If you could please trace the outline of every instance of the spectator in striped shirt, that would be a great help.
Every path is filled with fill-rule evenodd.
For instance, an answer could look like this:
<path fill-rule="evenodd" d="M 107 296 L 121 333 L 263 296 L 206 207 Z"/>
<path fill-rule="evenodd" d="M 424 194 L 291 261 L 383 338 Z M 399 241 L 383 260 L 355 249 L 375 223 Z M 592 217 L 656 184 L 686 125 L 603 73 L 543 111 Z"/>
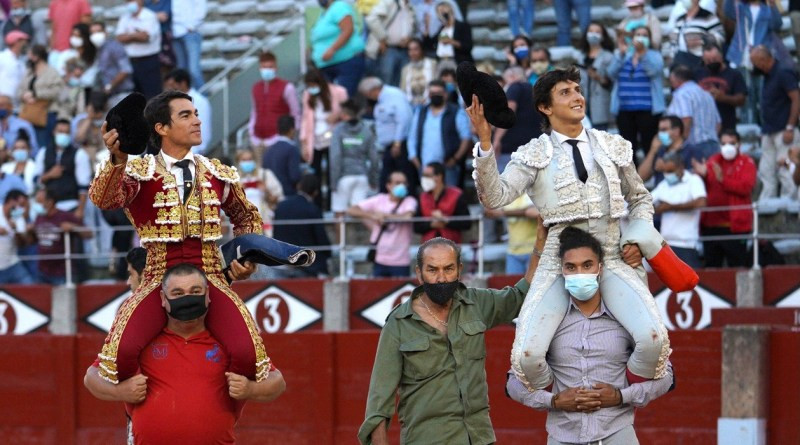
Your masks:
<path fill-rule="evenodd" d="M 707 159 L 720 150 L 718 135 L 721 124 L 721 119 L 713 97 L 693 80 L 693 73 L 687 66 L 677 65 L 672 68 L 669 79 L 673 92 L 672 101 L 667 110 L 668 114 L 678 116 L 684 122 L 684 136 L 687 146 Z"/>
<path fill-rule="evenodd" d="M 547 361 L 553 372 L 554 381 L 551 389 L 538 390 L 531 392 L 510 372 L 507 384 L 507 393 L 513 400 L 535 409 L 548 411 L 546 426 L 548 434 L 547 445 L 562 445 L 578 443 L 601 443 L 605 445 L 631 445 L 639 443 L 633 428 L 635 408 L 640 408 L 669 391 L 674 383 L 672 366 L 668 364 L 665 378 L 629 384 L 625 377 L 627 361 L 634 347 L 633 339 L 605 306 L 598 283 L 603 280 L 603 252 L 600 242 L 589 233 L 574 227 L 566 227 L 560 235 L 559 251 L 566 288 L 570 295 L 570 308 L 558 327 L 547 354 Z"/>
<path fill-rule="evenodd" d="M 633 46 L 631 51 L 622 35 L 618 40 L 618 48 L 607 70 L 608 77 L 614 81 L 611 99 L 611 112 L 617 116 L 616 122 L 621 136 L 632 143 L 634 152 L 647 150 L 658 130 L 658 120 L 666 105 L 663 92 L 663 72 L 664 62 L 660 52 L 650 48 L 650 29 L 643 26 L 633 30 Z M 638 157 L 634 156 L 634 160 L 638 163 Z"/>
<path fill-rule="evenodd" d="M 687 0 L 682 3 L 689 3 L 686 13 L 678 17 L 669 36 L 670 50 L 672 65 L 682 64 L 694 69 L 699 68 L 702 63 L 703 48 L 704 42 L 712 41 L 720 45 L 725 44 L 724 28 L 714 11 L 702 7 L 699 0 Z"/>

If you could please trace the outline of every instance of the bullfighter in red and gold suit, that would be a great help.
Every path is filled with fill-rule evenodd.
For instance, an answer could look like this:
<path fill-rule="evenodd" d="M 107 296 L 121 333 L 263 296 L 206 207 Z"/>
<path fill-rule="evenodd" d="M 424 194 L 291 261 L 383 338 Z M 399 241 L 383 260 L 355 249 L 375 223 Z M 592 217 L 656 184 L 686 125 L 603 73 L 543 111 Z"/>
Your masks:
<path fill-rule="evenodd" d="M 270 363 L 254 320 L 240 298 L 230 289 L 228 280 L 247 278 L 255 269 L 255 265 L 243 266 L 235 262 L 225 277 L 221 257 L 216 242 L 222 236 L 220 210 L 224 211 L 232 221 L 234 234 L 262 233 L 262 220 L 256 208 L 248 202 L 239 183 L 238 172 L 216 160 L 192 154 L 191 147 L 200 144 L 200 121 L 189 96 L 175 91 L 167 91 L 153 98 L 147 105 L 144 114 L 151 131 L 151 138 L 161 149 L 160 153 L 128 160 L 128 155 L 120 150 L 117 130 L 104 131 L 104 140 L 111 153 L 111 158 L 100 167 L 89 191 L 90 199 L 101 209 L 123 208 L 139 235 L 142 244 L 147 250 L 147 260 L 141 285 L 121 307 L 99 355 L 99 374 L 107 380 L 116 383 L 132 376 L 137 371 L 139 353 L 165 327 L 166 319 L 159 294 L 162 276 L 168 268 L 180 263 L 190 263 L 204 270 L 209 281 L 210 303 L 206 321 L 207 327 L 231 355 L 230 371 L 260 381 L 268 375 Z"/>

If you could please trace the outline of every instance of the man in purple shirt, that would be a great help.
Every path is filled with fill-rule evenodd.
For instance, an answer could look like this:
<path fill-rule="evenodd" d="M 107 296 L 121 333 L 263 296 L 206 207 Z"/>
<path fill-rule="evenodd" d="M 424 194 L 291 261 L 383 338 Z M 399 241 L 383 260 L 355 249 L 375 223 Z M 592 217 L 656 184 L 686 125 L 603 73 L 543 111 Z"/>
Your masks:
<path fill-rule="evenodd" d="M 634 340 L 603 304 L 599 283 L 602 279 L 603 253 L 600 242 L 587 232 L 569 226 L 559 235 L 560 245 L 559 251 L 566 288 L 570 295 L 570 308 L 559 326 L 551 343 L 546 359 L 553 373 L 554 381 L 551 388 L 531 392 L 510 372 L 506 390 L 511 398 L 531 408 L 548 411 L 546 426 L 549 436 L 548 445 L 600 442 L 605 445 L 630 445 L 639 443 L 633 428 L 634 408 L 641 407 L 670 390 L 674 380 L 671 365 L 667 365 L 667 374 L 664 378 L 631 384 L 626 380 L 626 365 L 634 347 Z"/>

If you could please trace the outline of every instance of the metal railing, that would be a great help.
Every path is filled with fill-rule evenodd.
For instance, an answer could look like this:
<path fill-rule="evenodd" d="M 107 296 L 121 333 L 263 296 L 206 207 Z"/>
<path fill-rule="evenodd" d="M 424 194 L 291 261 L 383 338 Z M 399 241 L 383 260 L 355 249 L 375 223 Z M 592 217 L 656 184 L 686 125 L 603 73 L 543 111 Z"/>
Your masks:
<path fill-rule="evenodd" d="M 222 126 L 221 137 L 214 136 L 209 144 L 209 149 L 213 149 L 217 143 L 221 143 L 224 154 L 230 157 L 230 136 L 239 129 L 239 124 L 232 122 L 231 105 L 240 106 L 239 98 L 231 98 L 231 90 L 232 84 L 235 80 L 232 73 L 250 67 L 250 63 L 255 55 L 262 51 L 271 50 L 280 43 L 276 38 L 291 31 L 297 22 L 295 15 L 290 15 L 286 20 L 283 25 L 276 28 L 272 27 L 267 28 L 268 33 L 264 38 L 252 40 L 250 48 L 234 60 L 229 61 L 224 69 L 214 76 L 199 89 L 200 93 L 209 95 L 212 105 L 216 102 L 212 96 L 221 95 L 221 117 L 220 121 Z M 303 7 L 299 4 L 293 4 L 287 11 L 296 13 L 303 17 Z M 301 33 L 300 40 L 301 49 L 304 50 L 304 33 Z M 212 125 L 213 121 L 205 124 Z M 218 133 L 215 129 L 214 134 Z"/>
<path fill-rule="evenodd" d="M 338 243 L 322 246 L 303 246 L 320 251 L 329 251 L 333 254 L 338 252 L 338 278 L 347 278 L 348 260 L 355 261 L 359 258 L 352 258 L 352 253 L 357 250 L 371 247 L 371 244 L 355 244 L 348 241 L 347 224 L 363 224 L 364 219 L 343 216 L 334 218 L 286 220 L 271 221 L 272 226 L 290 225 L 295 226 L 313 224 L 335 225 L 338 236 Z M 753 245 L 753 269 L 760 269 L 759 240 L 800 239 L 800 235 L 796 233 L 781 233 L 763 234 L 759 233 L 758 204 L 746 205 L 707 207 L 697 209 L 703 212 L 712 212 L 750 209 L 753 213 L 753 230 L 748 233 L 725 235 L 699 236 L 697 241 L 749 240 Z M 97 252 L 89 253 L 73 253 L 69 236 L 82 231 L 90 231 L 96 236 L 100 233 L 100 227 L 75 229 L 71 232 L 53 231 L 63 233 L 65 250 L 63 254 L 33 255 L 19 255 L 20 260 L 56 260 L 65 261 L 65 280 L 68 286 L 74 284 L 73 260 L 96 258 L 118 259 L 126 256 L 127 252 L 101 252 L 99 256 Z M 461 244 L 462 250 L 471 249 L 476 275 L 482 278 L 485 274 L 485 249 L 487 245 L 485 241 L 484 227 L 488 218 L 482 213 L 470 216 L 453 216 L 446 219 L 450 221 L 468 221 L 477 222 L 476 239 L 471 242 Z M 438 219 L 430 217 L 385 219 L 387 223 L 398 223 L 431 222 Z M 131 231 L 135 228 L 130 227 L 111 227 L 111 231 Z M 223 228 L 229 231 L 231 226 L 226 224 Z"/>

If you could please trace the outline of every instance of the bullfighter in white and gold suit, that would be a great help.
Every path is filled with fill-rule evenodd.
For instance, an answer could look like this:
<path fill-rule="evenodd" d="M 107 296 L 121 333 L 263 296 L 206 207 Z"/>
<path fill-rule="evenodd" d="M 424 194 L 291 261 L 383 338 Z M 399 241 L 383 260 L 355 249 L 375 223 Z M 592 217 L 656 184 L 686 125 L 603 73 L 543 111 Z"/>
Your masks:
<path fill-rule="evenodd" d="M 652 231 L 653 204 L 651 196 L 644 187 L 633 163 L 631 144 L 620 137 L 601 131 L 584 129 L 581 123 L 585 115 L 585 101 L 580 91 L 578 71 L 573 69 L 552 71 L 540 78 L 534 88 L 534 104 L 543 117 L 550 134 L 544 134 L 517 149 L 503 173 L 499 174 L 491 140 L 491 130 L 476 95 L 467 111 L 481 140 L 475 147 L 475 177 L 480 200 L 485 207 L 494 208 L 506 205 L 526 192 L 539 210 L 549 231 L 537 272 L 519 316 L 511 358 L 513 372 L 531 390 L 546 388 L 552 381 L 552 373 L 545 359 L 551 341 L 568 308 L 569 303 L 558 254 L 558 236 L 565 227 L 574 226 L 589 232 L 602 242 L 605 257 L 600 278 L 600 288 L 607 308 L 635 339 L 635 349 L 628 362 L 628 380 L 660 378 L 664 376 L 670 349 L 667 333 L 647 285 L 638 246 L 627 242 L 631 238 L 621 232 L 620 219 L 627 216 L 633 231 Z"/>

